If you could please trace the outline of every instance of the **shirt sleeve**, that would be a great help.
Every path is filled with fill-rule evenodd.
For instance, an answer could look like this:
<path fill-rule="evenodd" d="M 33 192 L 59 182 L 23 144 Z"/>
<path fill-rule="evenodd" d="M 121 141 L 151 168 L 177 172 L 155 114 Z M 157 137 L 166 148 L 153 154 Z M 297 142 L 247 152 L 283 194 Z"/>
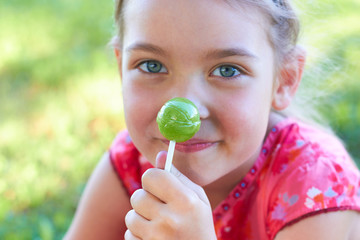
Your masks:
<path fill-rule="evenodd" d="M 269 178 L 269 195 L 266 217 L 266 222 L 269 234 L 271 233 L 270 239 L 273 239 L 280 230 L 287 226 L 297 222 L 306 217 L 325 212 L 343 210 L 353 210 L 360 211 L 360 176 L 359 171 L 354 163 L 340 142 L 333 137 L 327 136 L 323 138 L 313 137 L 311 141 L 296 132 L 288 136 L 278 145 L 277 150 L 274 154 L 275 159 L 271 167 L 271 175 Z"/>
<path fill-rule="evenodd" d="M 109 150 L 110 158 L 111 163 L 123 186 L 126 190 L 130 197 L 133 192 L 141 187 L 141 167 L 139 161 L 139 153 L 133 144 L 126 130 L 118 134 L 114 140 Z"/>

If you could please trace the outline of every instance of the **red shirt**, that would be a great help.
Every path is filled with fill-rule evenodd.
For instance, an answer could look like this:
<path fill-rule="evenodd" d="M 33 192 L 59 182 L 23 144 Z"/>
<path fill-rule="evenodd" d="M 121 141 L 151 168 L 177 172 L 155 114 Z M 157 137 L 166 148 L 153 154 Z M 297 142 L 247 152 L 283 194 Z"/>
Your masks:
<path fill-rule="evenodd" d="M 303 124 L 292 119 L 286 119 L 275 126 L 265 140 L 261 153 L 252 168 L 227 197 L 213 211 L 215 229 L 219 240 L 252 239 L 260 240 L 273 239 L 279 230 L 308 216 L 329 211 L 350 210 L 360 211 L 360 172 L 340 142 L 333 136 L 308 125 Z M 116 172 L 130 196 L 136 189 L 141 188 L 141 177 L 144 171 L 153 166 L 137 151 L 127 132 L 123 131 L 117 136 L 110 149 L 110 158 Z"/>

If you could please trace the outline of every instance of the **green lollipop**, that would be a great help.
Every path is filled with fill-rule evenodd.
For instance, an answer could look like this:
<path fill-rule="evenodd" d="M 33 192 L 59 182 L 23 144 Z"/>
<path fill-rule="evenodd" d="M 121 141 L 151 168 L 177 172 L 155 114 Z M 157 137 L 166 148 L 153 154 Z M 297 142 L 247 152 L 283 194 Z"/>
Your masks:
<path fill-rule="evenodd" d="M 164 104 L 158 113 L 156 120 L 160 131 L 163 136 L 170 141 L 167 160 L 166 161 L 165 170 L 170 171 L 171 163 L 176 141 L 177 142 L 184 142 L 192 138 L 199 129 L 201 124 L 199 112 L 197 108 L 194 103 L 189 100 L 185 98 L 173 98 Z"/>
<path fill-rule="evenodd" d="M 173 98 L 164 104 L 158 113 L 157 117 L 157 121 L 159 129 L 163 136 L 169 140 L 172 140 L 178 142 L 184 142 L 192 138 L 199 129 L 201 124 L 198 110 L 194 103 L 189 100 L 185 98 Z"/>

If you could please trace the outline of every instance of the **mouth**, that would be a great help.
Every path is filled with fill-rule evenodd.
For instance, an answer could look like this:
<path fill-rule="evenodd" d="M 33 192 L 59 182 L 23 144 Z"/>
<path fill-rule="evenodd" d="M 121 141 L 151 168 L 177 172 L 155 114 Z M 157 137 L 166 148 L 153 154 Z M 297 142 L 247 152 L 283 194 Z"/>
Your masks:
<path fill-rule="evenodd" d="M 201 151 L 209 148 L 216 145 L 217 143 L 218 142 L 209 141 L 201 139 L 191 139 L 187 141 L 186 142 L 176 143 L 175 148 L 177 151 L 185 153 L 192 153 Z M 164 143 L 168 145 L 170 141 L 166 140 L 162 140 Z"/>

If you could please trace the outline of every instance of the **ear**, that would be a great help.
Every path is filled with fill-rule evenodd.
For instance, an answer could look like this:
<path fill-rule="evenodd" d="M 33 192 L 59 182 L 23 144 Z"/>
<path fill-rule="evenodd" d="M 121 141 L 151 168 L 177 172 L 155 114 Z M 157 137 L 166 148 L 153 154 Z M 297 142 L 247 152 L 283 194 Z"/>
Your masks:
<path fill-rule="evenodd" d="M 306 52 L 302 47 L 297 46 L 290 55 L 292 55 L 285 59 L 279 71 L 279 73 L 274 85 L 274 89 L 272 105 L 273 109 L 279 111 L 283 110 L 289 106 L 296 92 L 301 81 L 304 68 L 306 60 Z"/>
<path fill-rule="evenodd" d="M 122 78 L 122 53 L 119 47 L 115 46 L 114 49 L 114 53 L 117 61 L 119 73 L 121 78 Z"/>
<path fill-rule="evenodd" d="M 120 77 L 122 77 L 122 58 L 121 43 L 119 36 L 114 36 L 111 40 L 109 44 L 114 50 L 114 53 L 117 61 Z"/>

